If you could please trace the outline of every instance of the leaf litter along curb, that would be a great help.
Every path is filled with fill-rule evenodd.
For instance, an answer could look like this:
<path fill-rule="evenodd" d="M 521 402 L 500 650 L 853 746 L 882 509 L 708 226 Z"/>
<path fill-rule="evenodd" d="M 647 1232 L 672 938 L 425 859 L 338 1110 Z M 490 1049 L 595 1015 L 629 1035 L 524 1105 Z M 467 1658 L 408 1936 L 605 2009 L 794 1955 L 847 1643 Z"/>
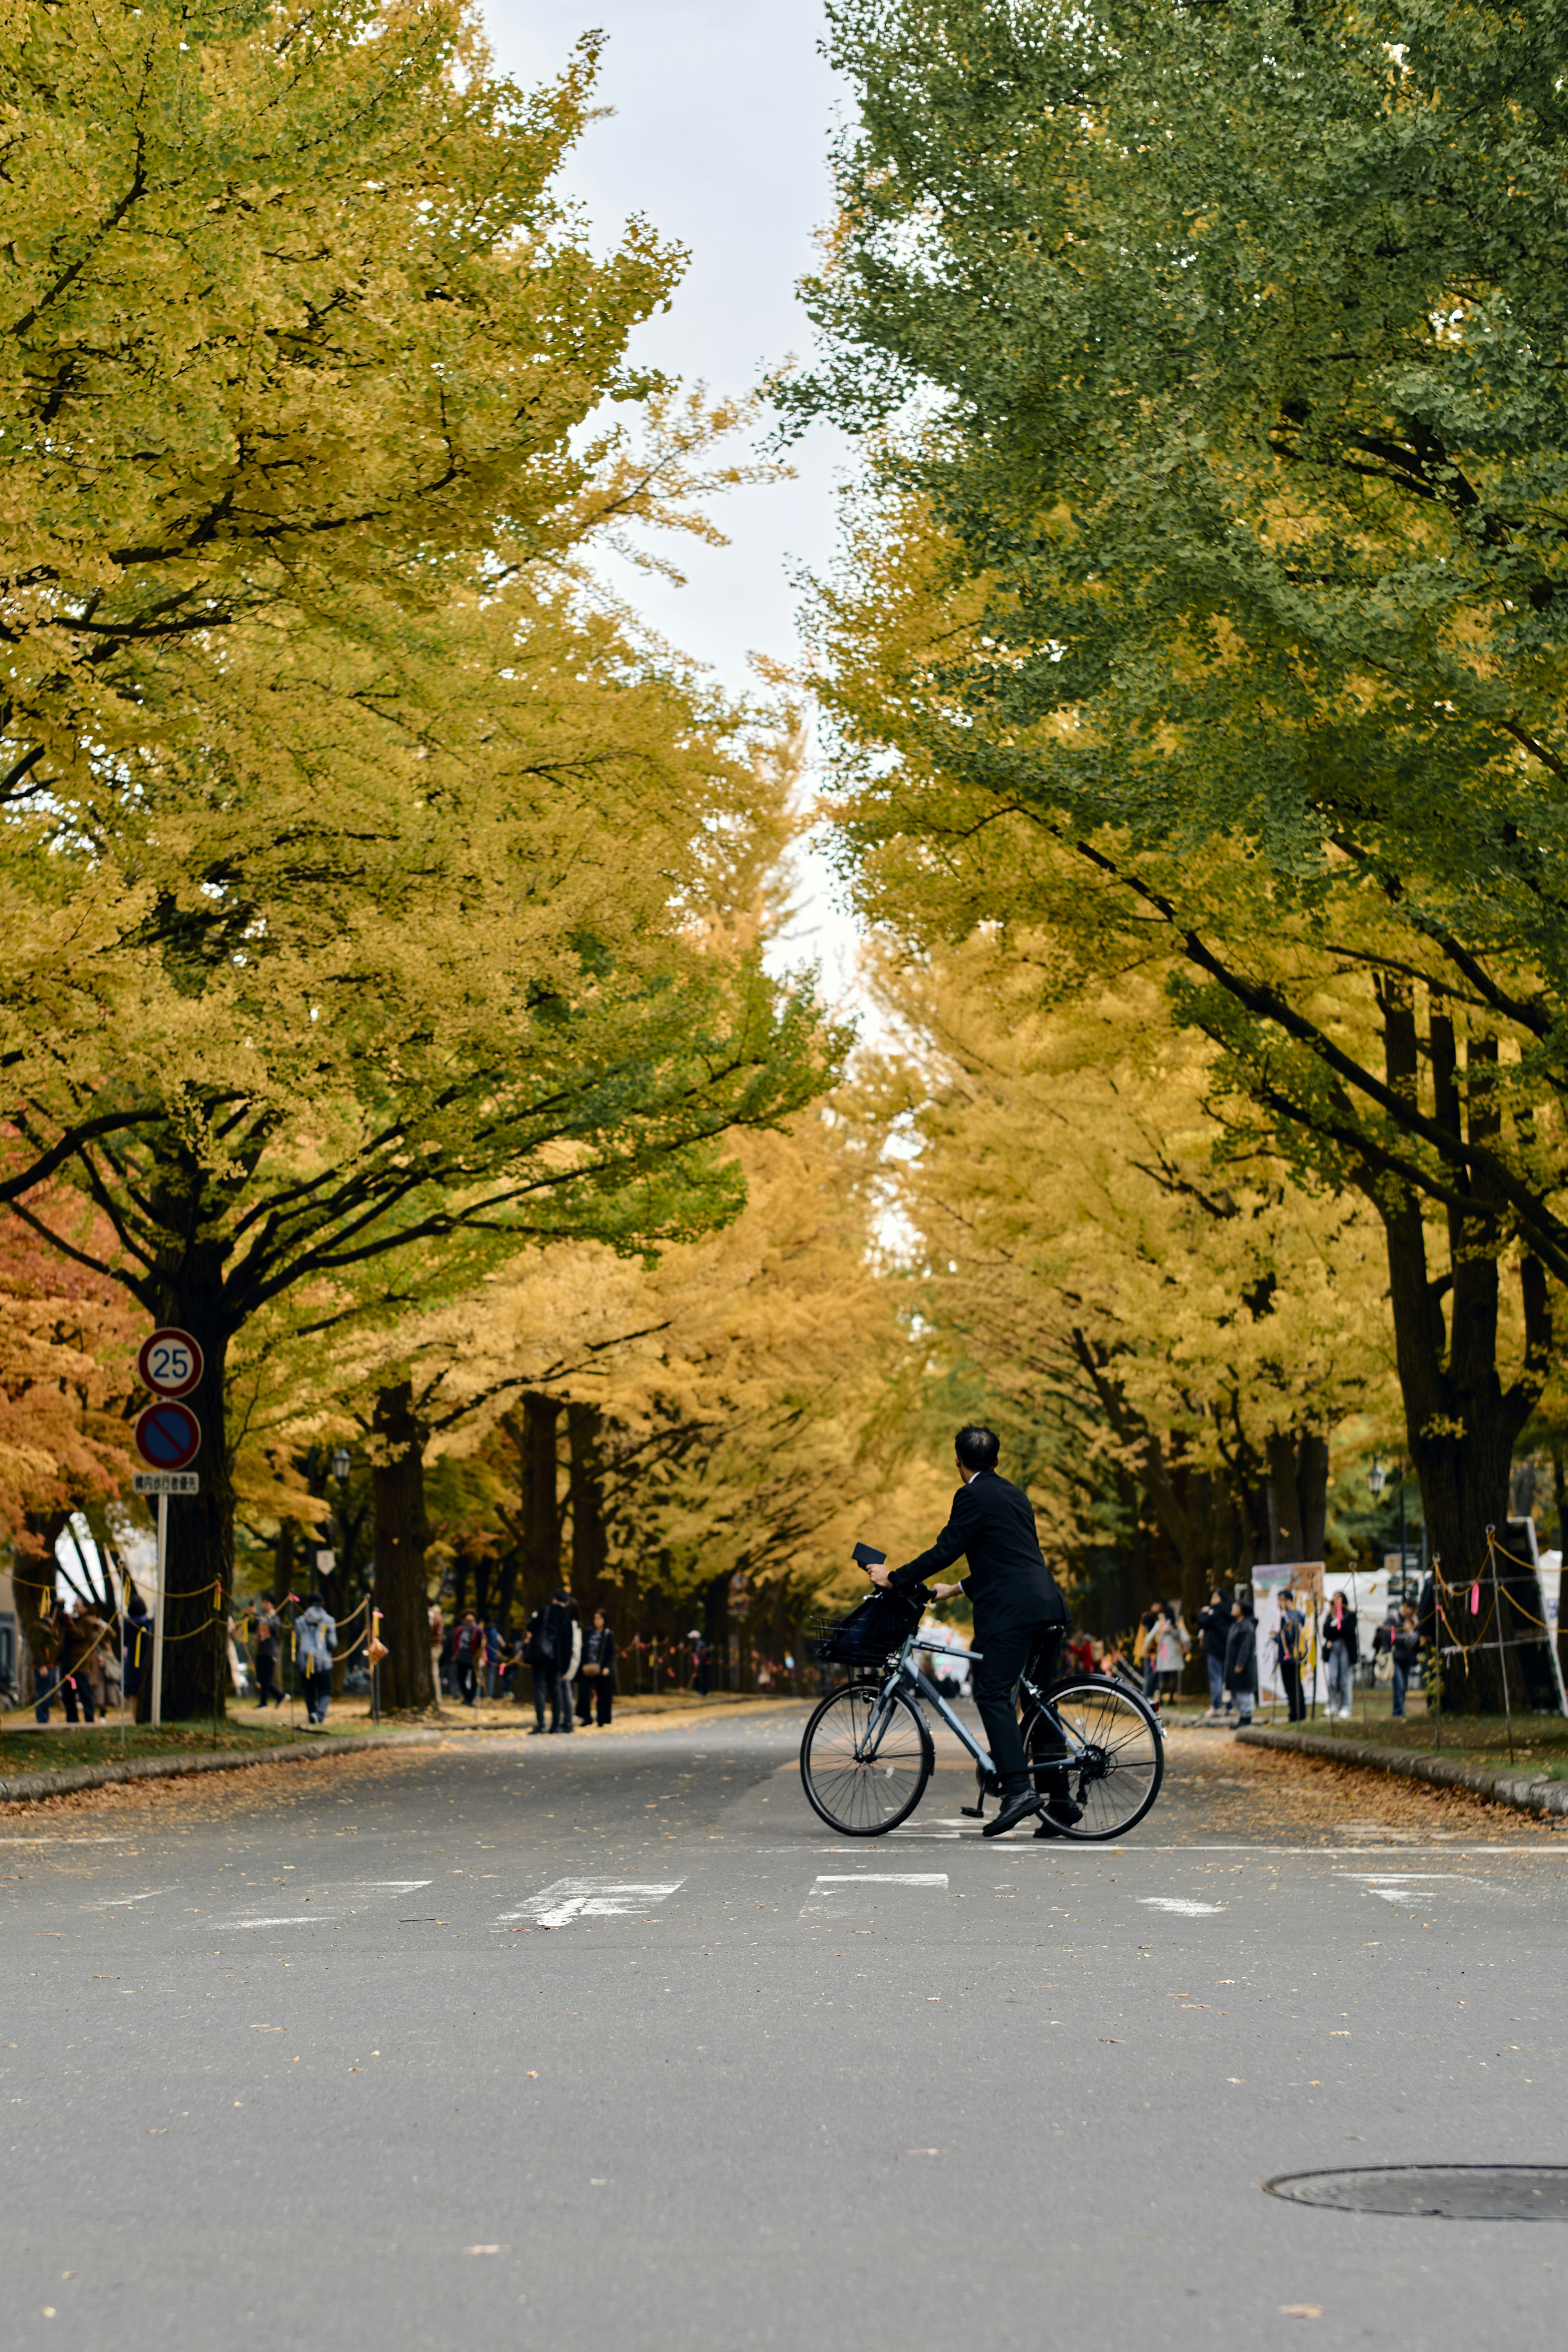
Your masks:
<path fill-rule="evenodd" d="M 1563 1826 L 1492 1803 L 1466 1790 L 1447 1790 L 1322 1758 L 1247 1747 L 1228 1739 L 1216 1748 L 1212 1735 L 1194 1735 L 1192 1748 L 1183 1740 L 1175 1749 L 1186 1788 L 1202 1798 L 1203 1821 L 1188 1833 L 1195 1843 L 1232 1832 L 1252 1836 L 1269 1831 L 1307 1841 L 1320 1836 L 1326 1846 L 1342 1843 L 1348 1830 L 1363 1830 L 1365 1843 L 1377 1843 L 1380 1830 L 1448 1839 L 1469 1836 L 1489 1842 L 1550 1843 L 1564 1835 Z"/>

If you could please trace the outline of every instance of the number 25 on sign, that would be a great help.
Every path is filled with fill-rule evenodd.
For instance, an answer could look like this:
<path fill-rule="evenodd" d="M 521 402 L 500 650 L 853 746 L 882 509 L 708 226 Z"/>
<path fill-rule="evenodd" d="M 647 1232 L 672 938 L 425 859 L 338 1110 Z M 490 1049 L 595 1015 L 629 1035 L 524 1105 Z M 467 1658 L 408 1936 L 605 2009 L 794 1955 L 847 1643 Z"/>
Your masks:
<path fill-rule="evenodd" d="M 199 1384 L 204 1368 L 203 1353 L 198 1342 L 188 1333 L 174 1326 L 156 1329 L 143 1344 L 137 1358 L 138 1377 L 143 1386 L 159 1398 L 179 1398 L 186 1395 Z"/>

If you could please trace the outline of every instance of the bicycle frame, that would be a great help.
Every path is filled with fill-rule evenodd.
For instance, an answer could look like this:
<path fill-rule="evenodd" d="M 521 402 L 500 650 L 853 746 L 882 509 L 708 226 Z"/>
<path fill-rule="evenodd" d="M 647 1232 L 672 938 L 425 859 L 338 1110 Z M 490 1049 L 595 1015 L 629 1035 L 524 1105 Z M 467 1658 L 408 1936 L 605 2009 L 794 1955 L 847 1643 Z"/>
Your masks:
<path fill-rule="evenodd" d="M 984 1775 L 994 1775 L 995 1767 L 990 1754 L 959 1717 L 922 1669 L 911 1664 L 912 1654 L 919 1649 L 931 1655 L 962 1657 L 967 1664 L 982 1659 L 984 1654 L 921 1639 L 917 1633 L 906 1640 L 895 1666 L 889 1670 L 879 1690 L 879 1704 L 855 1760 L 861 1762 L 874 1761 L 884 1732 L 892 1717 L 891 1696 L 900 1690 L 910 1693 L 932 1706 Z M 1016 1685 L 1041 1705 L 1062 1741 L 1059 1761 L 1069 1763 L 1074 1755 L 1084 1752 L 1086 1744 L 1055 1714 L 1040 1687 L 1029 1680 L 1026 1672 Z"/>

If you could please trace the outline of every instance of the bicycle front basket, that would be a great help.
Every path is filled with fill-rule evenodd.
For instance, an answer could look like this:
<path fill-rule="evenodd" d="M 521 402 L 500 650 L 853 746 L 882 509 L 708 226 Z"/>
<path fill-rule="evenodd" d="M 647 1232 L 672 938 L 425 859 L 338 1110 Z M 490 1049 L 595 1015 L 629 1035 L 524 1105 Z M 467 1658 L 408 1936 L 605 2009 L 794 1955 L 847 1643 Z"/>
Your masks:
<path fill-rule="evenodd" d="M 816 1655 L 820 1663 L 858 1665 L 878 1665 L 899 1650 L 920 1622 L 920 1608 L 899 1592 L 879 1589 L 845 1617 L 817 1620 Z"/>

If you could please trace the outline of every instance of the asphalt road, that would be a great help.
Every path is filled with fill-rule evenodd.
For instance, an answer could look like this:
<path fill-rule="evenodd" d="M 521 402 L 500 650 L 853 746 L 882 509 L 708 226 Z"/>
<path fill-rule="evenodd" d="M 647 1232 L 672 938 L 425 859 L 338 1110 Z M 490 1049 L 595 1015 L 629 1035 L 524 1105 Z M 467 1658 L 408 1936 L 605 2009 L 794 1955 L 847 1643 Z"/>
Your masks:
<path fill-rule="evenodd" d="M 1512 2348 L 1559 2342 L 1568 2227 L 1369 2218 L 1293 2207 L 1259 2192 L 1268 2176 L 1347 2163 L 1568 2160 L 1562 2040 L 1568 1836 L 1472 1805 L 1460 1832 L 1382 1827 L 1376 1800 L 1293 1811 L 1288 1780 L 1243 1776 L 1224 1737 L 1179 1737 L 1161 1805 L 1121 1849 L 980 1839 L 957 1812 L 970 1783 L 945 1768 L 909 1830 L 873 1843 L 833 1841 L 805 1808 L 793 1766 L 802 1714 L 564 1739 L 507 1739 L 133 1791 L 91 1806 L 11 1809 L 0 1821 L 0 1912 L 11 1992 L 0 2037 L 8 2125 L 0 2215 L 0 2326 L 14 2347 L 440 2347 L 725 2352 L 852 2340 L 873 2352 L 1152 2340 L 1159 2346 L 1240 2346 L 1307 2328 L 1310 2345 L 1465 2346 L 1499 2326 Z"/>

